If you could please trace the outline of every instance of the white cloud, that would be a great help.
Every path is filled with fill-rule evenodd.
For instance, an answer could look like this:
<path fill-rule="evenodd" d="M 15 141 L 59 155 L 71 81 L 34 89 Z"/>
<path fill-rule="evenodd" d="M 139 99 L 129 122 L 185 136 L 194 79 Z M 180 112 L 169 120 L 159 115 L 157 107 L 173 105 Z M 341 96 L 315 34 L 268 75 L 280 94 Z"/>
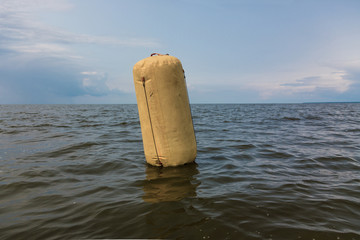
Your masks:
<path fill-rule="evenodd" d="M 93 93 L 108 93 L 112 92 L 113 93 L 117 92 L 128 93 L 132 93 L 133 91 L 133 86 L 132 81 L 121 81 L 121 79 L 126 77 L 119 76 L 111 78 L 109 77 L 107 73 L 95 71 L 84 71 L 80 73 L 80 74 L 84 76 L 82 79 L 82 84 L 85 89 Z"/>
<path fill-rule="evenodd" d="M 157 42 L 147 39 L 121 39 L 109 36 L 98 36 L 71 32 L 50 26 L 45 23 L 39 21 L 36 17 L 37 12 L 42 11 L 65 11 L 74 7 L 66 0 L 3 0 L 0 4 L 0 50 L 3 49 L 13 51 L 24 54 L 43 54 L 44 56 L 78 58 L 71 48 L 71 44 L 91 44 L 110 45 L 152 47 L 157 46 Z"/>
<path fill-rule="evenodd" d="M 58 11 L 71 9 L 74 6 L 71 4 L 66 0 L 31 0 L 33 1 L 25 0 L 4 0 L 1 2 L 0 9 L 1 12 L 1 9 L 6 9 L 6 11 L 28 12 L 33 11 L 44 10 L 53 10 Z"/>
<path fill-rule="evenodd" d="M 107 73 L 92 71 L 86 71 L 80 73 L 85 76 L 82 79 L 82 85 L 84 89 L 87 93 L 91 95 L 100 96 L 108 94 L 110 90 L 106 83 L 108 79 L 108 75 Z"/>
<path fill-rule="evenodd" d="M 270 99 L 274 97 L 281 96 L 292 96 L 313 93 L 315 94 L 321 91 L 333 92 L 338 94 L 348 91 L 353 81 L 348 78 L 348 72 L 345 70 L 340 70 L 329 68 L 327 68 L 324 72 L 324 68 L 318 70 L 318 72 L 310 71 L 308 74 L 304 73 L 286 73 L 270 76 L 271 80 L 266 79 L 265 81 L 259 80 L 253 83 L 248 83 L 247 86 L 249 88 L 258 91 L 260 95 L 263 99 Z M 302 71 L 306 73 L 306 70 Z"/>
<path fill-rule="evenodd" d="M 317 89 L 328 89 L 337 92 L 341 93 L 347 91 L 352 82 L 346 78 L 347 74 L 345 71 L 339 71 L 337 72 L 333 72 L 326 74 L 320 74 L 315 76 L 311 76 L 299 79 L 292 82 L 281 84 L 281 86 L 288 90 L 295 92 L 310 91 L 314 91 Z"/>
<path fill-rule="evenodd" d="M 34 44 L 33 46 L 25 45 L 19 45 L 13 44 L 15 45 L 8 45 L 8 49 L 15 50 L 13 51 L 28 53 L 32 53 L 51 52 L 60 52 L 64 51 L 64 48 L 54 44 Z"/>
<path fill-rule="evenodd" d="M 339 61 L 332 61 L 334 62 L 327 64 L 333 68 L 341 69 L 345 69 L 345 70 L 350 72 L 355 71 L 360 71 L 360 59 L 354 59 L 356 58 L 352 59 L 351 59 Z"/>
<path fill-rule="evenodd" d="M 88 72 L 84 71 L 86 72 L 81 72 L 82 75 L 96 75 L 99 74 L 95 71 L 92 72 Z"/>

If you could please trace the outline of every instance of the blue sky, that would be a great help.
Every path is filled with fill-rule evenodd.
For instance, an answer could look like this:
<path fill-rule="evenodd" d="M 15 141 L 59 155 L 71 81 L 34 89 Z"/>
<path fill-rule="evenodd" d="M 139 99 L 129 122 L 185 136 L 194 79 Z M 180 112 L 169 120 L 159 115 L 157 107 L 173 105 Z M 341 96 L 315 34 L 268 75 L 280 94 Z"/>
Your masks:
<path fill-rule="evenodd" d="M 191 103 L 283 103 L 345 101 L 360 101 L 360 1 L 354 0 L 148 0 L 0 0 L 0 103 L 136 103 L 132 73 L 133 64 L 154 52 L 170 54 L 180 59 L 185 70 Z"/>

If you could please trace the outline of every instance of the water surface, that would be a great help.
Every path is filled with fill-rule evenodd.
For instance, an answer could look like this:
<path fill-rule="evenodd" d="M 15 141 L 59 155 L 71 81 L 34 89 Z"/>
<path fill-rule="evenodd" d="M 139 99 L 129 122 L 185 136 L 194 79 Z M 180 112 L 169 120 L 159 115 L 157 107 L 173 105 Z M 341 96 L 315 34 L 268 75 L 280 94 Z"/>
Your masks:
<path fill-rule="evenodd" d="M 198 146 L 198 155 L 196 163 L 174 168 L 158 168 L 146 165 L 143 151 L 141 134 L 136 105 L 0 105 L 0 239 L 104 239 L 118 238 L 223 239 L 360 239 L 360 104 L 277 104 L 191 105 Z"/>

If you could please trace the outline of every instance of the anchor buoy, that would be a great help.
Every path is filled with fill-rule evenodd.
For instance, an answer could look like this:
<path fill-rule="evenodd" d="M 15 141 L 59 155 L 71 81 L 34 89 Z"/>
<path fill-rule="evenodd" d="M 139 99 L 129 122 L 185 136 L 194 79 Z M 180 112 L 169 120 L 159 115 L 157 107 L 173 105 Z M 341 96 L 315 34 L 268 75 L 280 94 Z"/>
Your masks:
<path fill-rule="evenodd" d="M 186 84 L 185 77 L 181 62 L 175 57 L 167 55 L 153 54 L 151 56 L 140 61 L 135 64 L 133 69 L 133 73 L 136 96 L 142 135 L 144 152 L 147 163 L 156 166 L 176 166 L 185 164 L 194 161 L 196 157 L 196 141 L 191 112 Z"/>

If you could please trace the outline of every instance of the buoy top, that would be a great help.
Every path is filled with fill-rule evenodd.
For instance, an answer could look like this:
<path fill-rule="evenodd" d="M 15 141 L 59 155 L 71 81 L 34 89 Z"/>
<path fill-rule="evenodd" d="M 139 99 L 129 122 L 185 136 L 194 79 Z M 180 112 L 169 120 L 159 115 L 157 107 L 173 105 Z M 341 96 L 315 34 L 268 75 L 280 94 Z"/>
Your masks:
<path fill-rule="evenodd" d="M 143 70 L 147 68 L 153 68 L 154 66 L 158 67 L 162 67 L 164 65 L 174 65 L 172 64 L 178 65 L 178 64 L 182 67 L 181 63 L 179 59 L 173 56 L 171 56 L 167 54 L 166 55 L 160 54 L 154 53 L 156 54 L 151 54 L 151 56 L 143 59 L 139 61 L 134 65 L 133 69 L 134 71 L 139 70 Z"/>

